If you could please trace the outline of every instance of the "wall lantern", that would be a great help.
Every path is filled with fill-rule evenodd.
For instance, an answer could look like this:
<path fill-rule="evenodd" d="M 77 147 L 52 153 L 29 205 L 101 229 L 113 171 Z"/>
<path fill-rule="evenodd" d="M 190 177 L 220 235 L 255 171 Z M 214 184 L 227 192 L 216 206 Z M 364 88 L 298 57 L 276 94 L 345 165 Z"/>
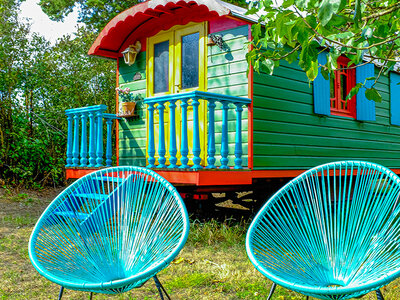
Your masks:
<path fill-rule="evenodd" d="M 137 42 L 133 45 L 131 45 L 123 51 L 121 52 L 124 58 L 125 63 L 130 66 L 134 64 L 137 54 L 140 52 L 141 48 L 141 44 L 139 41 L 135 41 Z"/>

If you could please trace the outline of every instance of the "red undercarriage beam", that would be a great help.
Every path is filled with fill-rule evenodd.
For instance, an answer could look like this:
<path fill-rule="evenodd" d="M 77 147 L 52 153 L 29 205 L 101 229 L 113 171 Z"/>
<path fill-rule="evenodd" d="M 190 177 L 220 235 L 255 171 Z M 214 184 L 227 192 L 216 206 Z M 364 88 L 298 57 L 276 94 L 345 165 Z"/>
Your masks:
<path fill-rule="evenodd" d="M 252 185 L 253 179 L 284 178 L 294 178 L 306 170 L 244 170 L 240 171 L 236 170 L 207 170 L 191 171 L 169 170 L 162 169 L 160 170 L 155 169 L 155 171 L 173 184 L 201 186 L 217 186 L 240 185 Z M 66 169 L 66 179 L 74 179 L 82 177 L 98 169 Z M 396 174 L 400 174 L 400 169 L 392 169 Z"/>

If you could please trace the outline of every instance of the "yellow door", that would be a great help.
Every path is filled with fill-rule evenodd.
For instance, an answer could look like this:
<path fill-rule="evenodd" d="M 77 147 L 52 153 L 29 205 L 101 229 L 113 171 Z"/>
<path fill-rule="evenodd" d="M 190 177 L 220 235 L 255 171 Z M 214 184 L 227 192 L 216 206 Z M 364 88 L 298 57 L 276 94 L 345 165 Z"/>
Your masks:
<path fill-rule="evenodd" d="M 150 96 L 167 94 L 188 92 L 194 90 L 206 91 L 206 65 L 207 61 L 206 50 L 206 22 L 201 23 L 193 23 L 183 26 L 176 26 L 168 31 L 160 33 L 155 36 L 148 39 L 148 44 L 147 95 Z M 199 119 L 201 155 L 203 166 L 206 158 L 206 134 L 207 110 L 206 101 L 201 101 L 199 108 Z M 192 106 L 188 107 L 188 126 L 189 160 L 194 156 L 191 154 L 193 135 L 193 117 Z M 166 158 L 169 158 L 168 150 L 169 136 L 169 109 L 168 102 L 165 106 L 164 117 L 165 142 L 167 151 Z M 176 118 L 177 148 L 180 149 L 181 124 L 180 105 L 180 101 L 177 101 Z M 158 112 L 156 108 L 155 113 L 155 139 L 156 149 L 158 149 Z M 178 149 L 178 165 L 180 156 Z"/>

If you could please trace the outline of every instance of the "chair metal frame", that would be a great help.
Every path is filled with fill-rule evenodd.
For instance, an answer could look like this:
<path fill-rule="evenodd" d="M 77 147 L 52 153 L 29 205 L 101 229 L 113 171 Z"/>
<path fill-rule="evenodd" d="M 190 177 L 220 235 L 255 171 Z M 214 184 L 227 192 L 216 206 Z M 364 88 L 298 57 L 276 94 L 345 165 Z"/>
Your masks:
<path fill-rule="evenodd" d="M 155 172 L 149 169 L 138 167 L 113 167 L 99 170 L 82 177 L 67 188 L 52 201 L 39 219 L 32 232 L 29 243 L 29 257 L 36 270 L 47 279 L 61 286 L 59 296 L 61 300 L 65 288 L 90 292 L 90 300 L 94 292 L 112 294 L 125 292 L 143 285 L 148 279 L 153 278 L 161 299 L 170 298 L 158 279 L 156 274 L 166 267 L 179 254 L 187 239 L 189 231 L 189 219 L 184 202 L 174 186 Z"/>
<path fill-rule="evenodd" d="M 378 164 L 360 161 L 341 161 L 326 164 L 310 169 L 289 182 L 268 200 L 254 218 L 248 230 L 246 238 L 246 250 L 250 260 L 257 270 L 273 282 L 268 300 L 271 298 L 277 284 L 281 286 L 308 296 L 324 299 L 347 299 L 360 296 L 375 290 L 378 299 L 384 299 L 379 289 L 400 276 L 400 178 L 392 171 Z"/>

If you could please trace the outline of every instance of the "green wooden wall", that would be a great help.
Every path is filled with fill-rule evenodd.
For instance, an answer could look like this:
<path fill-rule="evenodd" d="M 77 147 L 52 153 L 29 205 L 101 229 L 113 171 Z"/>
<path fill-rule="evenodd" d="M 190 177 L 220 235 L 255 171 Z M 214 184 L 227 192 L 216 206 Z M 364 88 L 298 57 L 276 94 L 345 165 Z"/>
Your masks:
<path fill-rule="evenodd" d="M 146 151 L 146 143 L 147 139 L 146 134 L 146 124 L 145 120 L 146 116 L 146 108 L 143 102 L 139 101 L 135 110 L 138 115 L 138 117 L 126 119 L 121 119 L 119 123 L 119 165 L 125 165 L 146 166 L 146 161 L 145 153 Z M 128 87 L 132 90 L 134 95 L 140 95 L 140 97 L 145 98 L 146 94 L 146 52 L 140 52 L 137 57 L 135 63 L 131 66 L 126 65 L 123 59 L 120 59 L 119 78 L 120 87 L 124 88 Z M 133 81 L 133 76 L 137 77 L 139 72 L 141 79 Z"/>
<path fill-rule="evenodd" d="M 208 47 L 208 91 L 210 92 L 235 96 L 248 97 L 248 82 L 247 71 L 248 65 L 245 57 L 248 49 L 245 45 L 248 39 L 248 25 L 222 31 L 213 34 L 222 35 L 226 48 L 222 50 L 216 46 Z M 236 113 L 233 105 L 229 108 L 228 118 L 229 166 L 234 166 L 234 160 Z M 243 154 L 243 166 L 247 167 L 248 139 L 248 120 L 247 107 L 244 107 L 242 114 L 243 119 L 242 124 Z M 221 157 L 220 155 L 222 120 L 222 114 L 221 105 L 217 105 L 215 117 L 216 121 L 216 156 L 217 161 L 216 165 L 220 165 L 219 161 Z"/>
<path fill-rule="evenodd" d="M 261 73 L 254 72 L 254 169 L 291 169 L 308 168 L 327 162 L 346 159 L 367 160 L 394 168 L 400 167 L 400 126 L 390 125 L 389 88 L 389 80 L 387 76 L 381 76 L 376 86 L 383 98 L 382 103 L 376 103 L 376 121 L 361 122 L 350 118 L 335 116 L 319 116 L 313 113 L 313 103 L 312 84 L 309 84 L 305 74 L 296 64 L 283 63 L 275 72 L 273 76 Z"/>
<path fill-rule="evenodd" d="M 230 95 L 247 97 L 248 93 L 247 64 L 245 57 L 247 50 L 244 46 L 248 38 L 248 26 L 243 26 L 215 33 L 218 35 L 222 35 L 225 42 L 226 49 L 221 50 L 216 46 L 208 46 L 208 54 L 207 85 L 210 92 Z M 119 134 L 120 141 L 119 146 L 120 165 L 131 165 L 146 166 L 145 156 L 146 146 L 146 106 L 142 103 L 137 111 L 139 117 L 135 119 L 124 119 L 120 121 Z M 134 65 L 130 66 L 125 65 L 122 58 L 120 61 L 120 70 L 119 83 L 122 88 L 127 87 L 144 97 L 146 93 L 146 52 L 141 52 L 138 56 Z M 233 105 L 229 111 L 228 135 L 229 141 L 229 165 L 234 166 L 234 149 L 236 118 L 236 113 Z M 221 136 L 222 116 L 220 105 L 218 105 L 216 111 L 216 153 L 217 165 L 219 165 Z M 248 148 L 247 143 L 248 138 L 247 129 L 247 108 L 244 108 L 242 115 L 243 119 L 242 123 L 243 153 L 243 166 L 247 166 L 247 152 Z M 143 79 L 133 81 L 133 77 L 138 71 Z"/>

